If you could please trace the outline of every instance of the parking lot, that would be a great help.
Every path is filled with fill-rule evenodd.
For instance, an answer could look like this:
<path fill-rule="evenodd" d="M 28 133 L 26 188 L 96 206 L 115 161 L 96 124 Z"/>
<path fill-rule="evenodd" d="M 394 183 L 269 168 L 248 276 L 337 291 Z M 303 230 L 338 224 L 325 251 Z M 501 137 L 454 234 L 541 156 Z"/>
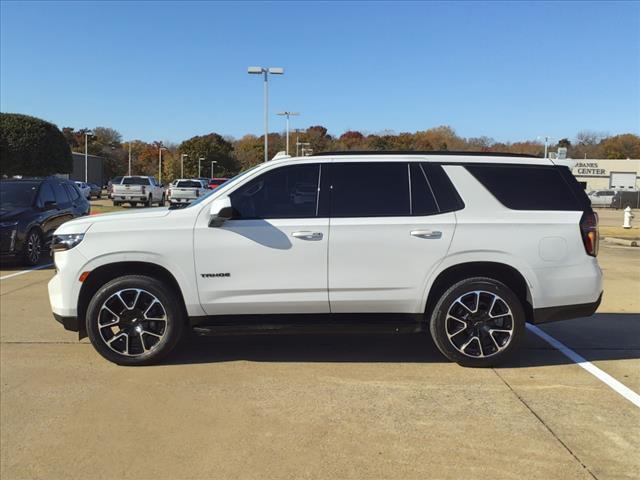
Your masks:
<path fill-rule="evenodd" d="M 0 272 L 1 402 L 1 478 L 6 479 L 35 478 L 380 478 L 638 478 L 640 474 L 640 408 L 529 331 L 521 350 L 505 368 L 468 370 L 444 360 L 427 335 L 385 336 L 257 336 L 190 339 L 164 365 L 141 368 L 121 368 L 102 360 L 85 339 L 81 342 L 52 319 L 45 286 L 54 273 L 51 265 L 24 274 L 21 266 L 4 265 Z M 543 325 L 547 333 L 635 392 L 640 392 L 640 249 L 602 244 L 599 260 L 605 274 L 605 297 L 596 317 Z"/>

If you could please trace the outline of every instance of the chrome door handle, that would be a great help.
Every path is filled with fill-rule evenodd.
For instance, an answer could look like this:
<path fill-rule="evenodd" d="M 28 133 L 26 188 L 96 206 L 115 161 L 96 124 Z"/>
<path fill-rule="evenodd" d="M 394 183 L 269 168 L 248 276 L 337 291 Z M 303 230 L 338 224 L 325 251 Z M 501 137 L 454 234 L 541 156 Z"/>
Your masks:
<path fill-rule="evenodd" d="M 302 231 L 297 231 L 292 233 L 292 236 L 303 240 L 317 241 L 322 240 L 323 236 L 324 235 L 320 232 Z"/>
<path fill-rule="evenodd" d="M 410 232 L 411 235 L 419 238 L 430 239 L 439 239 L 443 236 L 441 231 L 421 230 L 414 230 Z"/>

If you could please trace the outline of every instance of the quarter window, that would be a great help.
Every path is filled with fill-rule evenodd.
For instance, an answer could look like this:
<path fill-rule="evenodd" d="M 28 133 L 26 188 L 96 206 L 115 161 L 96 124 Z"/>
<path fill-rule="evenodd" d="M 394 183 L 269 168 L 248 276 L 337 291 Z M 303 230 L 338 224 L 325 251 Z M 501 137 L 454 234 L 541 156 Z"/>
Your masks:
<path fill-rule="evenodd" d="M 235 219 L 265 219 L 288 218 L 308 218 L 317 216 L 317 206 L 319 190 L 320 168 L 319 164 L 308 164 L 283 167 L 268 171 L 234 191 L 230 196 Z"/>
<path fill-rule="evenodd" d="M 62 205 L 69 204 L 70 200 L 67 194 L 58 180 L 51 182 L 55 195 L 56 201 L 58 205 Z"/>

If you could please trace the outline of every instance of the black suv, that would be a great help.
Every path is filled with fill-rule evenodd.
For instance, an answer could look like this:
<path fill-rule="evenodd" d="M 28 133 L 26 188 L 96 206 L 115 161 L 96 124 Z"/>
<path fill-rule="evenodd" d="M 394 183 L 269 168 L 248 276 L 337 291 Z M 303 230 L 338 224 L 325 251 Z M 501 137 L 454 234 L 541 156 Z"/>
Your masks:
<path fill-rule="evenodd" d="M 5 258 L 18 258 L 28 265 L 36 265 L 40 260 L 44 246 L 50 242 L 53 232 L 63 223 L 74 218 L 89 214 L 91 205 L 81 194 L 73 182 L 55 177 L 34 179 L 0 179 L 0 257 Z"/>

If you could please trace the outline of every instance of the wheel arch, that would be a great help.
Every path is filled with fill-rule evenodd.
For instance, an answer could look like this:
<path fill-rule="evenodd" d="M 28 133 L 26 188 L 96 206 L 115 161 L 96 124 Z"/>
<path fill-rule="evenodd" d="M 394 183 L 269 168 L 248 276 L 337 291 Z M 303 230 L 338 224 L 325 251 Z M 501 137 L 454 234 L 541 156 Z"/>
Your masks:
<path fill-rule="evenodd" d="M 102 265 L 91 272 L 80 288 L 77 311 L 80 338 L 86 337 L 86 314 L 90 301 L 98 290 L 106 283 L 116 278 L 131 274 L 146 275 L 161 281 L 165 283 L 177 293 L 185 318 L 188 319 L 187 311 L 183 293 L 178 282 L 172 273 L 164 267 L 154 263 L 138 261 L 120 261 Z"/>
<path fill-rule="evenodd" d="M 426 322 L 430 318 L 434 307 L 444 292 L 452 285 L 464 279 L 479 276 L 492 278 L 503 283 L 512 290 L 522 303 L 526 320 L 530 322 L 533 318 L 532 296 L 530 288 L 523 274 L 513 266 L 501 262 L 471 261 L 450 266 L 438 274 L 431 285 L 427 298 L 424 311 Z"/>

